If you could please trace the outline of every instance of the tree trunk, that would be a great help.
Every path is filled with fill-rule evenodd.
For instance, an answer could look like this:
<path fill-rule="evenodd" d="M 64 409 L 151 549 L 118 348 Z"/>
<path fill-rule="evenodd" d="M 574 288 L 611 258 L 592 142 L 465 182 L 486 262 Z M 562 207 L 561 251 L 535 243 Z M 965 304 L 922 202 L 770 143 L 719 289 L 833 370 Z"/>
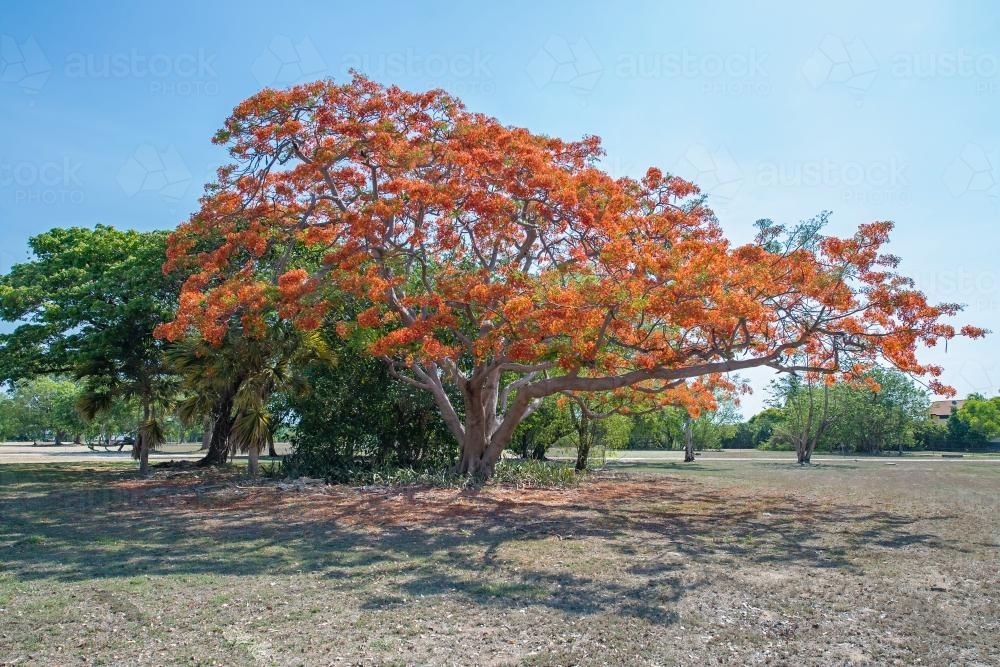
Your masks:
<path fill-rule="evenodd" d="M 797 462 L 802 465 L 806 465 L 810 464 L 811 456 L 813 448 L 813 442 L 809 439 L 807 439 L 803 442 L 797 442 L 796 444 Z"/>
<path fill-rule="evenodd" d="M 231 415 L 232 407 L 232 399 L 230 398 L 222 402 L 213 425 L 209 449 L 205 456 L 196 463 L 197 467 L 202 467 L 223 465 L 228 461 L 229 447 L 229 435 L 234 421 Z"/>
<path fill-rule="evenodd" d="M 593 440 L 593 430 L 591 421 L 589 417 L 586 413 L 581 411 L 581 416 L 577 424 L 578 440 L 578 448 L 575 466 L 575 471 L 580 472 L 587 470 L 587 463 Z"/>
<path fill-rule="evenodd" d="M 201 451 L 206 451 L 210 449 L 213 432 L 213 420 L 211 414 L 205 414 L 203 421 L 203 433 Z"/>
<path fill-rule="evenodd" d="M 685 422 L 684 433 L 684 462 L 694 462 L 695 460 L 693 433 L 693 420 L 688 416 Z"/>
<path fill-rule="evenodd" d="M 55 432 L 54 443 L 57 446 L 62 444 L 63 435 L 61 431 L 57 429 Z"/>
<path fill-rule="evenodd" d="M 259 473 L 259 449 L 257 445 L 251 444 L 249 448 L 248 459 L 248 476 L 255 479 Z"/>
<path fill-rule="evenodd" d="M 278 455 L 276 451 L 273 433 L 268 433 L 268 456 L 275 459 Z"/>
<path fill-rule="evenodd" d="M 542 442 L 538 442 L 535 446 L 530 455 L 530 458 L 534 460 L 544 461 L 548 460 L 546 454 L 547 446 Z"/>
<path fill-rule="evenodd" d="M 231 425 L 231 419 L 226 414 L 217 418 L 215 422 L 209 448 L 205 455 L 197 462 L 197 466 L 202 467 L 224 465 L 228 459 L 229 448 L 228 435 Z"/>
<path fill-rule="evenodd" d="M 142 406 L 143 414 L 143 428 L 140 428 L 137 434 L 137 441 L 139 464 L 139 473 L 140 477 L 145 478 L 149 476 L 149 449 L 148 434 L 145 426 L 150 421 L 151 415 L 151 408 L 148 402 L 144 401 Z"/>
<path fill-rule="evenodd" d="M 498 457 L 492 457 L 488 443 L 482 432 L 467 431 L 466 436 L 461 443 L 461 455 L 456 470 L 458 474 L 487 479 L 493 475 Z"/>

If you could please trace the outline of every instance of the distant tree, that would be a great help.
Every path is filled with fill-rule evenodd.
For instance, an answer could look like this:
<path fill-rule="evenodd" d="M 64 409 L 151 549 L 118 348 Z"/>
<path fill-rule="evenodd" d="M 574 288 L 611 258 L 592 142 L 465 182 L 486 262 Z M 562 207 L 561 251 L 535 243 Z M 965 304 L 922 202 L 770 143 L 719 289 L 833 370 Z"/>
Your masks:
<path fill-rule="evenodd" d="M 521 457 L 526 459 L 545 460 L 547 449 L 576 431 L 569 405 L 566 401 L 560 401 L 553 395 L 544 400 L 536 411 L 523 420 L 516 431 L 512 442 Z"/>
<path fill-rule="evenodd" d="M 928 413 L 929 401 L 926 391 L 905 374 L 893 369 L 875 368 L 864 374 L 859 383 L 839 383 L 833 386 L 831 399 L 833 404 L 830 414 L 830 426 L 826 435 L 828 446 L 843 445 L 857 452 L 873 454 L 889 449 L 901 449 L 913 445 L 918 425 L 924 421 Z"/>
<path fill-rule="evenodd" d="M 989 440 L 1000 437 L 1000 397 L 995 397 L 988 399 L 976 393 L 967 398 L 963 404 L 954 415 L 955 419 L 965 425 L 968 439 L 982 445 Z"/>
<path fill-rule="evenodd" d="M 809 464 L 813 453 L 830 426 L 830 383 L 808 376 L 804 379 L 797 375 L 787 375 L 771 383 L 772 403 L 782 409 L 783 419 L 774 429 L 772 440 L 782 443 L 790 444 L 796 452 L 797 462 L 801 464 Z"/>
<path fill-rule="evenodd" d="M 52 440 L 58 445 L 69 439 L 79 441 L 85 427 L 84 419 L 76 407 L 80 394 L 77 384 L 67 379 L 53 376 L 43 375 L 34 378 L 19 380 L 14 383 L 9 399 L 8 417 L 12 433 L 34 440 Z"/>
<path fill-rule="evenodd" d="M 769 406 L 745 422 L 739 424 L 731 437 L 724 442 L 724 446 L 734 448 L 757 448 L 770 439 L 776 426 L 784 421 L 784 415 L 780 409 Z"/>
<path fill-rule="evenodd" d="M 633 426 L 630 436 L 629 449 L 674 449 L 680 447 L 682 443 L 686 411 L 676 407 L 664 407 L 663 409 L 639 415 L 632 416 Z"/>

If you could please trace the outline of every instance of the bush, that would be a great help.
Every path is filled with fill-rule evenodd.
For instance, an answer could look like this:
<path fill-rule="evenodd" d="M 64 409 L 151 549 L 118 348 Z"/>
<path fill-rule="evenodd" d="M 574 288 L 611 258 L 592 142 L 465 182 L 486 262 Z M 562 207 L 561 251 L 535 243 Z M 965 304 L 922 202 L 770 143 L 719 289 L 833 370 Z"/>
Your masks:
<path fill-rule="evenodd" d="M 501 460 L 497 465 L 493 479 L 494 483 L 522 488 L 540 488 L 570 486 L 578 484 L 581 478 L 569 464 L 534 460 Z"/>
<path fill-rule="evenodd" d="M 345 347 L 336 366 L 317 366 L 306 370 L 310 391 L 304 395 L 290 397 L 291 408 L 298 417 L 292 439 L 293 451 L 284 461 L 283 470 L 287 475 L 324 478 L 331 482 L 366 483 L 357 481 L 388 470 L 403 469 L 422 471 L 448 468 L 457 456 L 457 444 L 441 418 L 429 394 L 392 378 L 381 362 Z"/>
<path fill-rule="evenodd" d="M 352 467 L 330 468 L 324 477 L 328 482 L 362 486 L 417 486 L 441 488 L 466 488 L 482 485 L 482 480 L 457 474 L 452 466 L 420 469 L 409 467 L 376 466 L 362 464 Z M 544 488 L 576 486 L 582 478 L 568 464 L 530 460 L 500 460 L 490 484 L 520 488 Z M 287 464 L 294 459 L 286 459 L 280 470 L 288 477 L 308 476 Z"/>

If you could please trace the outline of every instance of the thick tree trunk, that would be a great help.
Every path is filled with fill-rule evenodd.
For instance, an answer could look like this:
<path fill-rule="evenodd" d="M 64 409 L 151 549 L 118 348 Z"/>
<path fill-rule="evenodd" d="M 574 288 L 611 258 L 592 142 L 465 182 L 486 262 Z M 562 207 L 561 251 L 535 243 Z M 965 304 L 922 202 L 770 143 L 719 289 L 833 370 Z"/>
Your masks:
<path fill-rule="evenodd" d="M 228 461 L 229 447 L 229 436 L 233 422 L 231 415 L 231 399 L 222 405 L 213 425 L 209 449 L 205 456 L 196 463 L 197 467 L 202 467 L 223 465 Z"/>
<path fill-rule="evenodd" d="M 461 455 L 455 471 L 459 474 L 487 479 L 493 475 L 498 458 L 491 456 L 489 444 L 481 432 L 467 432 L 466 436 L 461 443 Z"/>
<path fill-rule="evenodd" d="M 802 465 L 810 464 L 812 449 L 808 443 L 797 446 L 797 462 Z"/>
<path fill-rule="evenodd" d="M 268 435 L 268 456 L 275 459 L 278 455 L 276 451 L 274 439 L 274 435 L 270 432 Z"/>
<path fill-rule="evenodd" d="M 212 438 L 214 421 L 210 414 L 205 414 L 203 421 L 203 433 L 201 451 L 206 451 L 210 449 Z"/>
<path fill-rule="evenodd" d="M 685 422 L 684 439 L 684 462 L 694 462 L 695 458 L 693 434 L 693 422 L 689 416 Z"/>

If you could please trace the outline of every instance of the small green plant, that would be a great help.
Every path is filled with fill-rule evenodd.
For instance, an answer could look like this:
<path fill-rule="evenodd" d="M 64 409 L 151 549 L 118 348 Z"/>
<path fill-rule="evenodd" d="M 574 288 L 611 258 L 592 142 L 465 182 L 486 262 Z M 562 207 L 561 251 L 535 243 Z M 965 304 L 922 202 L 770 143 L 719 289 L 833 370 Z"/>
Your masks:
<path fill-rule="evenodd" d="M 533 460 L 501 460 L 498 464 L 493 478 L 493 482 L 500 485 L 528 488 L 536 488 L 570 486 L 577 485 L 581 478 L 568 464 Z"/>

